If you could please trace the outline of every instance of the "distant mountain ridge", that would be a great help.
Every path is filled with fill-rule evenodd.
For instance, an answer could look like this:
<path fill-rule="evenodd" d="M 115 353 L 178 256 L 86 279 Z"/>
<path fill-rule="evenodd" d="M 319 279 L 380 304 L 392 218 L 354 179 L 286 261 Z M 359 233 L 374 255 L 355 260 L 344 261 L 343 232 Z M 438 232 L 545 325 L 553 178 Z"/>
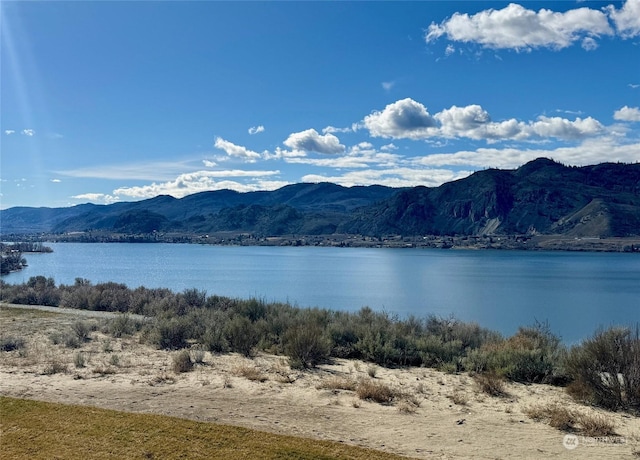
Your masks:
<path fill-rule="evenodd" d="M 180 199 L 164 195 L 137 202 L 106 205 L 85 204 L 68 208 L 36 208 L 16 207 L 0 211 L 0 230 L 1 234 L 22 233 L 55 233 L 96 230 L 122 233 L 177 232 L 203 233 L 221 231 L 249 232 L 269 236 L 296 234 L 316 235 L 337 233 L 376 236 L 394 234 L 406 236 L 427 235 L 559 234 L 578 237 L 640 236 L 640 164 L 607 163 L 581 167 L 568 167 L 542 157 L 514 170 L 489 169 L 477 172 L 466 178 L 436 187 L 390 188 L 382 186 L 344 187 L 329 183 L 288 185 L 278 190 L 242 193 L 226 190 L 197 193 Z"/>

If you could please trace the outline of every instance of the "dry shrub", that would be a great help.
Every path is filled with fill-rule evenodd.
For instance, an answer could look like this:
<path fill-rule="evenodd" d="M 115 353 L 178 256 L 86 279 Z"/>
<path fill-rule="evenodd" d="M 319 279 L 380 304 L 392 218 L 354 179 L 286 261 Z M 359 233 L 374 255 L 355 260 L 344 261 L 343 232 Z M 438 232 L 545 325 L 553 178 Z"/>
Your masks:
<path fill-rule="evenodd" d="M 234 375 L 243 377 L 251 381 L 263 382 L 269 379 L 261 371 L 261 370 L 254 366 L 244 364 L 235 367 L 232 371 Z"/>
<path fill-rule="evenodd" d="M 503 379 L 497 375 L 492 373 L 483 373 L 474 375 L 473 379 L 481 390 L 483 392 L 491 396 L 499 397 L 503 397 L 507 395 Z"/>
<path fill-rule="evenodd" d="M 173 363 L 172 368 L 175 373 L 181 373 L 190 372 L 193 368 L 194 365 L 190 355 L 189 351 L 183 350 L 173 356 Z"/>
<path fill-rule="evenodd" d="M 84 368 L 86 364 L 86 359 L 84 354 L 80 352 L 79 352 L 74 355 L 74 364 L 76 368 Z"/>
<path fill-rule="evenodd" d="M 577 415 L 569 409 L 558 404 L 552 404 L 554 405 L 541 406 L 534 408 L 530 413 L 527 409 L 525 413 L 535 420 L 540 421 L 547 421 L 549 425 L 562 431 L 573 431 L 576 429 L 577 419 Z"/>
<path fill-rule="evenodd" d="M 468 403 L 469 399 L 468 395 L 460 390 L 455 390 L 452 395 L 448 395 L 447 398 L 451 400 L 454 404 L 461 405 L 465 405 Z"/>
<path fill-rule="evenodd" d="M 98 374 L 102 375 L 100 376 L 111 375 L 116 374 L 116 369 L 110 366 L 101 366 L 93 369 L 93 373 Z"/>
<path fill-rule="evenodd" d="M 344 390 L 353 391 L 356 389 L 357 385 L 356 381 L 350 378 L 338 377 L 332 377 L 322 381 L 317 387 L 317 389 L 340 390 Z"/>
<path fill-rule="evenodd" d="M 397 407 L 399 412 L 405 414 L 415 414 L 417 411 L 417 406 L 408 401 L 404 400 L 403 400 L 399 402 Z"/>
<path fill-rule="evenodd" d="M 369 400 L 383 404 L 392 402 L 395 397 L 397 396 L 395 391 L 387 385 L 369 380 L 362 380 L 358 385 L 356 389 L 356 393 L 359 398 L 365 400 Z"/>
<path fill-rule="evenodd" d="M 164 384 L 174 384 L 176 380 L 174 377 L 167 374 L 163 372 L 163 373 L 156 375 L 149 383 L 150 386 L 152 386 Z"/>
<path fill-rule="evenodd" d="M 192 361 L 196 364 L 204 364 L 204 360 L 206 355 L 205 350 L 199 347 L 196 347 L 191 349 L 191 353 Z"/>
<path fill-rule="evenodd" d="M 59 373 L 66 373 L 68 369 L 67 370 L 67 365 L 57 360 L 53 360 L 47 364 L 43 371 L 44 376 L 45 375 L 51 375 Z"/>
<path fill-rule="evenodd" d="M 614 430 L 615 424 L 612 420 L 601 414 L 587 414 L 582 412 L 571 410 L 557 403 L 544 406 L 534 406 L 524 409 L 525 414 L 534 420 L 539 421 L 546 421 L 549 425 L 562 431 L 577 431 L 582 433 L 587 436 L 607 436 L 615 434 Z"/>
<path fill-rule="evenodd" d="M 601 414 L 594 414 L 590 415 L 582 413 L 578 415 L 578 422 L 581 428 L 581 430 L 585 435 L 594 437 L 615 435 L 615 423 L 609 418 Z"/>
<path fill-rule="evenodd" d="M 286 366 L 286 361 L 281 361 L 275 364 L 270 367 L 269 372 L 275 373 L 274 380 L 279 383 L 288 384 L 292 383 L 296 381 L 296 376 L 291 372 L 291 368 L 287 365 Z"/>
<path fill-rule="evenodd" d="M 589 387 L 585 382 L 576 380 L 570 383 L 566 388 L 566 392 L 575 400 L 582 403 L 589 403 L 591 396 L 591 391 Z"/>

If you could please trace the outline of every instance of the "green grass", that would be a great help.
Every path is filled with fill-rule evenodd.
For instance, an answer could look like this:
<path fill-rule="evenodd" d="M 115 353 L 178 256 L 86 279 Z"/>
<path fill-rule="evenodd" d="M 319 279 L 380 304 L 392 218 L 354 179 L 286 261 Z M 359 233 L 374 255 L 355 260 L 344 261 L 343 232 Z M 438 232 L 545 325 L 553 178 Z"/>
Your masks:
<path fill-rule="evenodd" d="M 0 397 L 0 431 L 2 435 L 2 458 L 21 459 L 63 459 L 75 458 L 98 459 L 175 459 L 179 458 L 198 459 L 321 459 L 402 459 L 400 456 L 334 442 L 316 440 L 273 434 L 237 427 L 192 421 L 159 415 L 135 414 L 95 408 Z"/>

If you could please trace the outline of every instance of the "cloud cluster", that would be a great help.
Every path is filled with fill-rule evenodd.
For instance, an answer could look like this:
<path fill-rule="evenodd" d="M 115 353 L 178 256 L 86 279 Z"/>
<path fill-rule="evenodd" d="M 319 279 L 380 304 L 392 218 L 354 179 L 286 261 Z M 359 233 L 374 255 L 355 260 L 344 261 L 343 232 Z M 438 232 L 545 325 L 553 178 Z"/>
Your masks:
<path fill-rule="evenodd" d="M 612 5 L 607 6 L 607 11 L 610 17 L 615 24 L 619 35 L 623 38 L 632 38 L 640 35 L 640 0 L 627 0 L 625 4 L 618 10 Z"/>
<path fill-rule="evenodd" d="M 625 105 L 625 106 L 618 110 L 614 112 L 614 120 L 633 122 L 640 122 L 640 108 L 636 107 L 629 107 Z"/>
<path fill-rule="evenodd" d="M 525 163 L 540 157 L 548 157 L 564 163 L 579 166 L 599 163 L 603 161 L 628 163 L 637 162 L 640 157 L 640 143 L 636 142 L 626 143 L 621 143 L 616 139 L 609 137 L 587 140 L 576 146 L 547 149 L 532 149 L 508 147 L 504 148 L 481 148 L 473 150 L 466 150 L 450 153 L 428 155 L 411 160 L 414 165 L 422 167 L 429 167 L 460 166 L 476 168 L 516 168 Z"/>
<path fill-rule="evenodd" d="M 27 128 L 29 129 L 24 129 L 20 131 L 20 134 L 25 135 L 29 137 L 33 137 L 35 134 L 35 130 L 33 129 Z M 16 133 L 16 131 L 12 129 L 5 129 L 4 132 L 5 135 L 12 135 Z"/>
<path fill-rule="evenodd" d="M 254 135 L 265 131 L 265 127 L 262 125 L 260 125 L 255 127 L 251 127 L 247 130 L 250 135 Z"/>
<path fill-rule="evenodd" d="M 169 195 L 179 198 L 195 193 L 213 190 L 230 189 L 242 192 L 261 190 L 273 190 L 288 185 L 288 181 L 270 180 L 264 178 L 280 175 L 280 171 L 250 171 L 244 170 L 210 171 L 205 170 L 181 174 L 172 180 L 158 183 L 154 182 L 148 185 L 128 187 L 121 187 L 113 190 L 112 194 L 94 193 L 86 193 L 73 196 L 74 199 L 105 203 L 107 204 L 117 202 L 127 198 L 136 200 L 150 198 L 160 195 Z M 231 178 L 248 179 L 248 182 L 241 182 L 237 180 L 231 180 Z"/>
<path fill-rule="evenodd" d="M 620 10 L 611 5 L 603 10 L 597 10 L 586 7 L 571 9 L 564 12 L 557 12 L 544 8 L 537 11 L 525 8 L 521 5 L 513 3 L 500 10 L 490 9 L 471 15 L 464 13 L 455 13 L 440 23 L 432 23 L 428 28 L 425 35 L 426 42 L 431 43 L 444 36 L 450 41 L 471 44 L 477 44 L 488 49 L 510 49 L 518 51 L 529 51 L 539 48 L 559 50 L 580 42 L 583 48 L 589 51 L 597 48 L 597 37 L 618 35 L 624 39 L 640 35 L 640 0 L 627 0 Z"/>
<path fill-rule="evenodd" d="M 211 190 L 230 189 L 244 191 L 275 189 L 287 184 L 287 182 L 277 181 L 266 181 L 261 178 L 279 175 L 281 171 L 250 171 L 244 170 L 212 171 L 204 170 L 181 174 L 173 180 L 160 183 L 153 183 L 145 186 L 123 187 L 114 190 L 113 195 L 117 197 L 126 197 L 138 199 L 148 198 L 163 194 L 171 195 L 178 198 L 194 193 Z M 228 178 L 250 178 L 254 182 L 242 183 Z"/>
<path fill-rule="evenodd" d="M 540 116 L 536 121 L 525 122 L 512 119 L 496 122 L 492 121 L 488 112 L 478 105 L 471 105 L 463 107 L 453 106 L 431 116 L 425 105 L 408 98 L 387 105 L 383 111 L 375 111 L 364 118 L 363 125 L 373 137 L 421 140 L 437 137 L 450 138 L 465 138 L 490 141 L 513 140 L 519 141 L 552 138 L 563 140 L 579 140 L 602 133 L 605 127 L 592 117 L 578 118 L 572 121 L 564 118 Z"/>
<path fill-rule="evenodd" d="M 217 137 L 215 140 L 214 146 L 219 149 L 224 151 L 227 155 L 233 157 L 237 157 L 249 162 L 255 162 L 256 160 L 261 158 L 261 154 L 250 150 L 243 146 L 239 146 L 221 138 L 222 137 Z"/>
<path fill-rule="evenodd" d="M 339 139 L 332 134 L 328 133 L 321 135 L 314 129 L 308 129 L 304 131 L 290 134 L 288 138 L 283 142 L 286 146 L 295 151 L 314 152 L 324 154 L 339 154 L 345 152 L 346 147 L 340 143 Z"/>

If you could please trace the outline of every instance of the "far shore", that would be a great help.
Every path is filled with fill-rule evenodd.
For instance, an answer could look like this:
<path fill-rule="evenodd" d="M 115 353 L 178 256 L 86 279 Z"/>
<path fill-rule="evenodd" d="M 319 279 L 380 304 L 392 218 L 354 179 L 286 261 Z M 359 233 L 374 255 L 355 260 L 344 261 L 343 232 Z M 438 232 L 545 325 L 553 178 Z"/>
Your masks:
<path fill-rule="evenodd" d="M 128 234 L 97 231 L 57 234 L 13 234 L 0 236 L 2 241 L 15 241 L 105 243 L 182 243 L 233 246 L 311 246 L 357 248 L 395 248 L 503 250 L 556 251 L 612 252 L 640 253 L 640 236 L 618 237 L 604 237 L 584 235 L 488 235 L 448 236 L 436 235 L 414 236 L 389 235 L 377 237 L 347 234 L 263 236 L 245 232 L 219 232 L 207 234 L 175 233 L 156 232 L 145 234 Z"/>

